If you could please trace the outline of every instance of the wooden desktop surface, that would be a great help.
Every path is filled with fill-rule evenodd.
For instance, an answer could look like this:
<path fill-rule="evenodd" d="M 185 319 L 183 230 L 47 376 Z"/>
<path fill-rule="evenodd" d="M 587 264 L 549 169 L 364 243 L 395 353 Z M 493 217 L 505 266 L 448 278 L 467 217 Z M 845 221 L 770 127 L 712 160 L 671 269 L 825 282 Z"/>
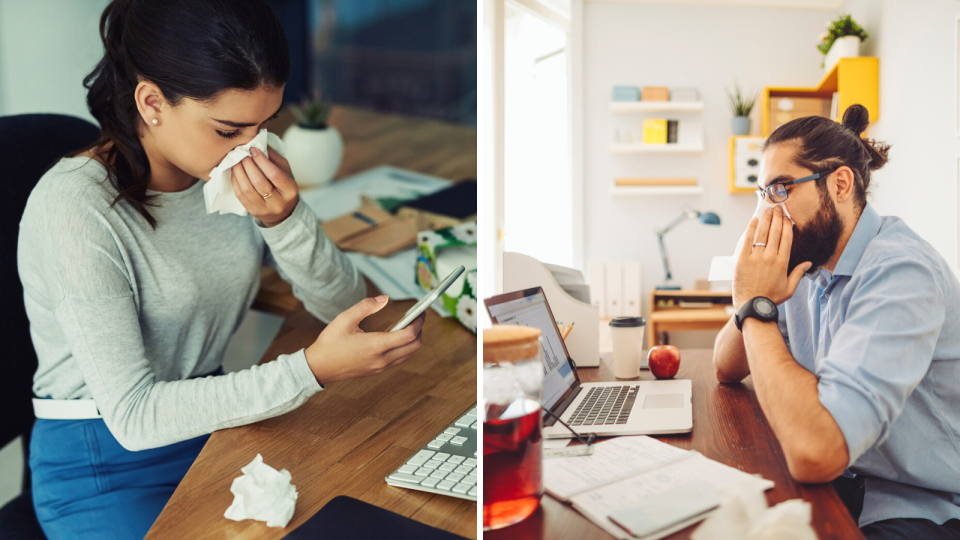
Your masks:
<path fill-rule="evenodd" d="M 840 540 L 864 538 L 830 484 L 801 484 L 793 481 L 789 474 L 783 453 L 760 408 L 750 377 L 740 384 L 721 384 L 716 381 L 712 365 L 712 350 L 702 349 L 681 350 L 681 365 L 677 377 L 693 380 L 693 430 L 690 434 L 655 437 L 660 440 L 685 449 L 696 449 L 707 457 L 750 473 L 757 473 L 775 483 L 775 487 L 766 492 L 768 504 L 773 505 L 789 499 L 802 498 L 812 504 L 812 524 L 820 540 Z M 539 509 L 524 521 L 497 531 L 484 532 L 484 540 L 569 539 L 614 539 L 610 535 L 574 510 L 545 494 Z M 584 368 L 578 371 L 583 382 L 615 381 L 611 367 L 603 360 L 599 368 Z M 688 539 L 698 524 L 667 537 L 672 540 Z M 653 376 L 644 369 L 639 380 L 652 380 Z"/>
<path fill-rule="evenodd" d="M 377 376 L 331 384 L 293 412 L 258 423 L 214 432 L 148 534 L 147 539 L 183 538 L 200 539 L 279 539 L 311 516 L 336 495 L 347 495 L 467 538 L 476 538 L 477 502 L 388 486 L 384 479 L 433 436 L 476 402 L 476 336 L 452 319 L 442 319 L 428 309 L 421 350 L 410 360 Z M 345 154 L 338 178 L 383 164 L 388 164 L 453 180 L 476 176 L 476 132 L 473 128 L 337 106 L 330 120 L 344 135 Z M 271 467 L 289 470 L 299 493 L 294 517 L 286 528 L 268 528 L 263 522 L 228 520 L 222 516 L 234 499 L 229 486 L 258 452 Z M 265 270 L 255 307 L 287 317 L 261 363 L 310 345 L 325 325 L 308 314 L 285 282 L 271 270 Z M 392 302 L 360 326 L 366 330 L 380 330 L 399 319 L 415 301 Z M 290 122 L 287 111 L 270 129 L 280 134 Z M 368 284 L 369 295 L 377 294 L 376 288 Z"/>

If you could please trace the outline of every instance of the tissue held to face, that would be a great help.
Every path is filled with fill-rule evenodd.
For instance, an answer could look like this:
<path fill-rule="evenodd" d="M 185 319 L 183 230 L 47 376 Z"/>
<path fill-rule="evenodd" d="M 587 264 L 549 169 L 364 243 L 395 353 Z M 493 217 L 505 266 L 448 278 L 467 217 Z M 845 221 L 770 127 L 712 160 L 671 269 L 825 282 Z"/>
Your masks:
<path fill-rule="evenodd" d="M 227 89 L 211 102 L 204 103 L 187 98 L 182 99 L 175 108 L 161 102 L 158 126 L 148 126 L 145 136 L 153 139 L 152 146 L 162 160 L 197 179 L 208 180 L 209 174 L 226 156 L 235 147 L 251 141 L 268 120 L 275 117 L 281 108 L 283 88 L 262 86 L 253 90 Z"/>
<path fill-rule="evenodd" d="M 786 215 L 794 222 L 793 231 L 793 240 L 788 267 L 788 275 L 797 265 L 808 261 L 812 263 L 812 272 L 822 266 L 834 256 L 843 230 L 843 222 L 835 202 L 830 195 L 828 181 L 822 179 L 786 186 L 788 200 L 774 204 L 769 201 L 759 201 L 756 216 L 765 210 L 760 207 L 782 206 Z M 793 163 L 792 158 L 796 148 L 792 145 L 777 145 L 765 150 L 761 164 L 762 187 L 767 187 L 770 183 L 800 178 L 813 173 Z M 765 242 L 757 238 L 754 242 Z"/>

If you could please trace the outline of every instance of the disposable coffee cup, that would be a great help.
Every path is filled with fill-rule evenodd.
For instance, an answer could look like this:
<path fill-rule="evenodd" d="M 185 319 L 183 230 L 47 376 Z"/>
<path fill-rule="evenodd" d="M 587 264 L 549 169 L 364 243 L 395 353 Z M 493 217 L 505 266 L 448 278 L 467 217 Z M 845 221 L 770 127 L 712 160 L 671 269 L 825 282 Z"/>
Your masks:
<path fill-rule="evenodd" d="M 646 321 L 641 317 L 626 316 L 628 317 L 614 317 L 609 324 L 612 338 L 614 362 L 614 374 L 616 378 L 627 379 L 639 377 L 642 355 L 643 337 Z"/>

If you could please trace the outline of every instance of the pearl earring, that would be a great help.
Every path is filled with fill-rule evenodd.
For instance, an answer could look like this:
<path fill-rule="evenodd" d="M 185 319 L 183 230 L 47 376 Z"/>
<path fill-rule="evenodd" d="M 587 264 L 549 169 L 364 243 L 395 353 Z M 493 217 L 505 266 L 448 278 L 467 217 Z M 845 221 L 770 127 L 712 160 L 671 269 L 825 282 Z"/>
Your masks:
<path fill-rule="evenodd" d="M 152 121 L 153 124 L 156 125 L 158 124 L 158 119 L 154 118 Z"/>

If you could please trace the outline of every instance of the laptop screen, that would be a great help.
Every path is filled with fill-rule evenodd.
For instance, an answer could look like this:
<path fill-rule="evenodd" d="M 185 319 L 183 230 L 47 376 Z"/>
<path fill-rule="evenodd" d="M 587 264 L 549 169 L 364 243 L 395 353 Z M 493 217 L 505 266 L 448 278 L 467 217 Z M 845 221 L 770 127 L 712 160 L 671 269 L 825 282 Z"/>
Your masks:
<path fill-rule="evenodd" d="M 569 354 L 562 339 L 542 288 L 539 287 L 493 297 L 484 300 L 493 324 L 526 326 L 539 329 L 542 334 L 541 346 L 542 352 L 541 357 L 544 375 L 543 406 L 553 411 L 555 405 L 568 395 L 579 381 L 578 377 L 569 359 Z"/>

